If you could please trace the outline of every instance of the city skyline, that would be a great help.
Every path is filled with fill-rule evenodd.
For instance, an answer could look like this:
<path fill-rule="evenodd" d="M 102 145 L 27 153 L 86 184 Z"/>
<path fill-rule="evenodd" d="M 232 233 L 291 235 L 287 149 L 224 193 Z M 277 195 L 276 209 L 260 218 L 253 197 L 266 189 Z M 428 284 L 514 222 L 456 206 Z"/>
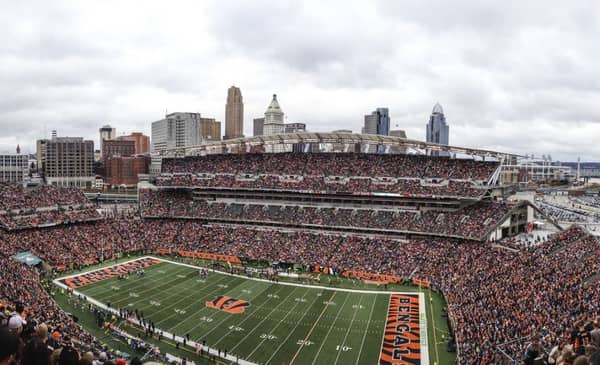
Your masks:
<path fill-rule="evenodd" d="M 20 19 L 19 24 L 3 33 L 6 46 L 0 52 L 1 84 L 0 124 L 5 131 L 0 137 L 0 151 L 13 153 L 18 143 L 24 153 L 34 153 L 36 139 L 49 138 L 53 129 L 61 136 L 79 136 L 97 141 L 98 128 L 107 123 L 117 128 L 120 135 L 138 131 L 150 136 L 151 122 L 162 118 L 166 111 L 197 112 L 225 122 L 224 91 L 233 84 L 242 88 L 244 96 L 244 135 L 252 136 L 252 120 L 264 114 L 264 99 L 275 93 L 285 99 L 285 110 L 291 121 L 307 121 L 310 131 L 327 131 L 350 128 L 360 132 L 364 114 L 379 106 L 389 107 L 391 120 L 412 138 L 426 140 L 423 125 L 428 119 L 431 107 L 437 100 L 447 109 L 452 126 L 451 144 L 525 154 L 551 154 L 555 160 L 574 161 L 579 156 L 586 161 L 600 161 L 600 146 L 594 141 L 600 132 L 600 86 L 596 80 L 600 70 L 594 61 L 600 5 L 529 2 L 525 4 L 477 4 L 469 3 L 437 4 L 435 12 L 416 3 L 378 2 L 367 5 L 353 1 L 320 3 L 263 2 L 219 4 L 215 2 L 166 5 L 150 2 L 142 8 L 127 3 L 114 13 L 115 3 L 39 4 L 33 14 L 26 4 L 15 4 L 0 14 L 1 20 Z M 156 20 L 168 15 L 180 19 L 178 28 L 155 27 Z M 272 15 L 265 25 L 264 12 Z M 227 26 L 217 19 L 229 19 Z M 337 13 L 334 19 L 324 14 Z"/>

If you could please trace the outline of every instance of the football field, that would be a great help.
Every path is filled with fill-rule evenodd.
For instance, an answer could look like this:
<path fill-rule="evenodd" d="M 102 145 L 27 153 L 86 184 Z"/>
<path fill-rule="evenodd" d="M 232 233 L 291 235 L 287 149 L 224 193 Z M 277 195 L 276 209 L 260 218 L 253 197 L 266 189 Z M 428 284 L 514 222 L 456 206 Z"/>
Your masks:
<path fill-rule="evenodd" d="M 174 334 L 180 342 L 189 335 L 187 345 L 193 347 L 198 342 L 213 350 L 227 351 L 227 359 L 250 364 L 429 364 L 425 300 L 422 293 L 400 293 L 330 288 L 292 283 L 281 283 L 212 271 L 206 276 L 200 275 L 198 267 L 170 261 L 161 258 L 145 257 L 106 268 L 58 279 L 55 282 L 87 297 L 89 301 L 103 308 L 137 310 L 170 340 Z M 118 280 L 117 274 L 134 271 L 144 266 L 145 275 L 130 274 L 127 280 Z"/>

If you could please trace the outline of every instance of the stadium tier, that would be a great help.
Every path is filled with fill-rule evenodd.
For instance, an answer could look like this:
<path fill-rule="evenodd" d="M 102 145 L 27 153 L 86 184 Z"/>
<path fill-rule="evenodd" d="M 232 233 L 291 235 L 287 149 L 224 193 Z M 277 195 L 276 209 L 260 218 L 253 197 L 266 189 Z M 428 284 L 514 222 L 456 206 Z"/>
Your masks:
<path fill-rule="evenodd" d="M 6 229 L 22 229 L 36 227 L 50 226 L 59 224 L 90 221 L 101 219 L 101 217 L 94 207 L 79 189 L 67 189 L 50 186 L 42 186 L 34 188 L 24 188 L 19 185 L 0 183 L 0 226 Z"/>
<path fill-rule="evenodd" d="M 523 227 L 525 221 L 522 205 L 486 201 L 482 201 L 454 211 L 427 210 L 423 211 L 375 208 L 366 205 L 352 208 L 302 205 L 298 203 L 274 202 L 270 203 L 254 203 L 220 202 L 194 198 L 190 190 L 148 190 L 140 190 L 140 201 L 141 213 L 145 217 L 195 218 L 221 222 L 255 224 L 275 224 L 292 227 L 339 229 L 360 229 L 367 232 L 398 234 L 414 234 L 447 236 L 479 240 L 484 240 L 487 234 L 511 215 L 522 215 L 519 219 Z"/>
<path fill-rule="evenodd" d="M 297 153 L 221 155 L 163 159 L 161 175 L 155 181 L 160 186 L 215 187 L 230 189 L 282 190 L 291 191 L 350 193 L 383 193 L 407 196 L 423 196 L 479 198 L 486 192 L 485 187 L 499 167 L 499 162 L 487 162 L 463 159 L 409 155 L 390 155 L 331 153 Z"/>

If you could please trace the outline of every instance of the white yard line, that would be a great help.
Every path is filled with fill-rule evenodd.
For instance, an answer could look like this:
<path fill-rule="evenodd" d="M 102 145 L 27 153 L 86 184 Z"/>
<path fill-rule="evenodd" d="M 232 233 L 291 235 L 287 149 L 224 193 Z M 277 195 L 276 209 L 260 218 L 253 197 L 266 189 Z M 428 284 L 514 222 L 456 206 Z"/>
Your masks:
<path fill-rule="evenodd" d="M 247 335 L 242 338 L 232 349 L 232 351 L 236 348 L 248 338 L 248 336 L 261 326 L 261 324 L 269 318 L 269 315 L 267 315 L 256 325 L 254 327 L 251 331 L 249 331 Z M 282 300 L 269 314 L 276 308 L 278 307 L 286 301 Z M 286 297 L 286 299 L 291 296 L 291 295 L 295 290 L 294 288 Z M 299 303 L 297 301 L 294 307 Z"/>
<path fill-rule="evenodd" d="M 336 357 L 334 364 L 338 364 L 337 363 L 342 352 L 342 347 L 344 346 L 349 334 L 356 315 L 360 309 L 360 304 L 362 300 L 362 295 L 359 299 L 358 307 L 355 310 L 351 321 L 346 332 L 344 339 L 341 344 Z"/>
<path fill-rule="evenodd" d="M 156 316 L 166 310 L 173 307 L 183 301 L 190 301 L 190 297 L 182 295 L 183 298 L 167 306 L 156 312 L 152 313 L 152 316 Z M 202 301 L 206 298 L 214 295 L 214 292 L 200 291 L 194 291 L 194 294 L 199 294 L 197 293 L 204 294 Z M 156 323 L 157 325 L 166 321 L 178 315 L 179 314 L 175 313 L 164 318 Z M 192 302 L 191 304 L 187 305 L 183 308 L 178 308 L 185 310 L 191 306 L 192 306 L 198 303 Z M 223 277 L 218 280 L 210 285 L 216 284 L 224 280 L 227 277 Z M 177 327 L 177 326 L 168 330 L 171 331 Z M 187 317 L 186 320 L 192 319 L 191 317 Z M 183 321 L 179 323 L 184 323 Z"/>
<path fill-rule="evenodd" d="M 282 319 L 278 321 L 275 327 L 271 328 L 268 334 L 268 335 L 272 335 L 275 330 L 282 324 L 289 315 L 293 313 L 295 308 L 301 303 L 303 302 L 300 301 L 296 301 L 293 307 Z M 268 338 L 264 338 L 254 349 L 247 357 L 250 358 L 262 345 L 267 339 Z M 309 293 L 307 292 L 306 291 L 302 297 L 302 300 Z M 261 323 L 270 317 L 266 316 L 261 322 Z M 255 329 L 260 327 L 256 326 Z M 317 298 L 317 296 L 314 297 Z"/>
<path fill-rule="evenodd" d="M 122 298 L 124 291 L 118 291 L 121 293 L 115 293 L 102 298 L 107 302 L 112 302 L 112 298 L 118 297 L 121 296 Z M 140 294 L 145 293 L 156 290 L 156 287 L 153 287 L 139 291 L 135 291 L 134 293 L 141 297 Z M 181 280 L 181 278 L 177 278 L 175 279 L 167 282 L 167 284 L 174 283 Z M 178 284 L 173 285 L 175 286 L 171 286 L 167 289 L 162 292 L 167 292 L 172 291 L 174 287 L 178 285 Z M 149 298 L 141 298 L 143 299 L 134 300 L 133 303 L 138 303 L 148 299 Z M 169 274 L 176 275 L 178 273 L 185 272 L 183 271 L 177 271 Z M 166 284 L 163 281 L 162 285 Z M 121 299 L 125 302 L 127 300 Z M 94 295 L 98 297 L 98 294 Z"/>
<path fill-rule="evenodd" d="M 213 330 L 203 334 L 203 337 L 205 337 L 222 323 L 231 317 L 225 316 L 223 320 L 217 324 L 212 324 Z M 205 306 L 193 314 L 189 319 L 196 316 L 200 314 L 204 310 L 209 308 Z M 223 312 L 213 309 L 211 314 L 207 318 L 212 318 L 218 314 Z M 204 324 L 200 321 L 197 325 L 190 329 L 185 332 L 189 333 Z M 264 290 L 257 294 L 246 301 L 250 302 L 257 298 L 260 294 L 264 292 Z M 171 330 L 178 327 L 179 325 L 170 329 Z M 203 301 L 208 298 L 204 296 Z M 226 294 L 227 294 L 233 290 L 229 290 Z M 254 289 L 254 286 L 249 287 Z M 260 283 L 256 283 L 257 286 Z M 180 322 L 183 323 L 185 322 Z"/>
<path fill-rule="evenodd" d="M 313 359 L 312 363 L 310 364 L 314 365 L 324 346 L 328 339 L 332 329 L 334 328 L 335 324 L 336 323 L 340 313 L 342 312 L 345 305 L 350 295 L 347 295 L 340 309 L 336 314 L 334 320 L 329 327 L 327 333 L 316 354 Z"/>
<path fill-rule="evenodd" d="M 370 313 L 368 321 L 367 326 L 363 335 L 362 342 L 361 340 L 361 345 L 356 361 L 356 365 L 358 365 L 362 351 L 366 337 L 368 330 L 370 326 L 372 315 L 374 311 L 374 309 L 376 305 L 377 297 L 375 297 L 374 300 Z M 385 331 L 385 325 L 384 327 L 384 333 Z"/>
<path fill-rule="evenodd" d="M 267 365 L 279 351 L 284 344 L 288 341 L 291 336 L 295 331 L 299 325 L 306 316 L 306 315 L 312 307 L 312 305 L 322 296 L 315 295 L 315 298 L 307 308 L 304 312 L 302 316 L 296 323 L 296 324 L 286 337 L 272 354 L 270 358 L 266 361 Z M 332 295 L 332 297 L 336 295 L 335 291 Z M 259 348 L 262 345 L 259 345 L 255 350 Z M 270 331 L 273 332 L 274 330 Z"/>
<path fill-rule="evenodd" d="M 268 299 L 259 306 L 255 307 L 254 308 L 251 313 L 247 313 L 249 314 L 240 322 L 236 324 L 234 325 L 238 327 L 239 327 L 249 319 L 252 318 L 255 313 L 256 313 L 267 304 L 269 303 L 272 298 L 266 298 Z M 213 329 L 208 332 L 207 332 L 203 335 L 206 337 L 221 325 L 227 320 L 228 320 L 232 317 L 225 317 L 223 321 L 222 321 L 217 325 L 215 325 Z M 221 337 L 218 341 L 214 343 L 214 346 L 218 345 L 222 339 L 227 337 L 232 331 L 233 333 L 233 329 L 230 329 L 226 334 Z M 261 294 L 265 292 L 266 291 L 262 291 Z"/>
<path fill-rule="evenodd" d="M 135 278 L 131 278 L 126 281 L 119 281 L 117 285 L 120 287 L 120 291 L 122 292 L 136 285 Z M 112 293 L 114 290 L 110 287 L 105 287 L 106 283 L 102 283 L 98 288 L 94 288 L 94 295 L 96 296 L 100 295 L 103 296 L 107 293 Z M 144 279 L 146 281 L 148 280 L 152 282 L 162 281 L 155 277 L 163 274 L 153 271 L 145 274 Z M 79 287 L 82 288 L 86 286 L 95 284 L 100 283 L 105 280 L 109 280 L 109 278 L 93 283 Z"/>

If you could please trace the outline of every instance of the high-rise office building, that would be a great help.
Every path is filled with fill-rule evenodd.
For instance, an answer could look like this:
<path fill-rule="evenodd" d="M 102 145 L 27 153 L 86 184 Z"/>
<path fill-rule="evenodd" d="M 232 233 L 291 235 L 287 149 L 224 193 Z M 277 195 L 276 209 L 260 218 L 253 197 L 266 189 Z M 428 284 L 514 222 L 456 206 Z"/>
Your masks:
<path fill-rule="evenodd" d="M 447 145 L 449 144 L 449 127 L 446 121 L 442 106 L 437 102 L 433 108 L 428 124 L 426 126 L 426 141 L 432 143 Z M 432 155 L 446 156 L 449 154 L 446 152 L 442 152 L 432 151 Z"/>
<path fill-rule="evenodd" d="M 263 135 L 264 131 L 264 126 L 265 118 L 263 117 L 261 118 L 257 118 L 253 119 L 253 136 L 259 136 Z"/>
<path fill-rule="evenodd" d="M 199 126 L 200 133 L 200 138 L 201 142 L 217 141 L 221 141 L 221 122 L 213 118 L 200 118 L 200 128 Z"/>
<path fill-rule="evenodd" d="M 94 181 L 94 150 L 93 141 L 89 140 L 85 140 L 81 137 L 54 137 L 42 144 L 45 150 L 44 174 L 48 184 L 69 187 L 82 187 L 90 188 Z M 38 140 L 38 146 L 40 145 Z"/>
<path fill-rule="evenodd" d="M 0 155 L 0 182 L 8 182 L 21 184 L 25 182 L 29 179 L 29 155 L 17 153 L 18 154 L 8 154 Z"/>
<path fill-rule="evenodd" d="M 238 87 L 231 86 L 228 91 L 225 115 L 225 135 L 223 139 L 230 139 L 243 137 L 243 112 L 244 114 L 243 101 L 241 91 Z"/>
<path fill-rule="evenodd" d="M 389 108 L 378 108 L 370 114 L 364 116 L 364 125 L 362 129 L 362 133 L 364 134 L 389 135 L 390 125 Z"/>
<path fill-rule="evenodd" d="M 196 146 L 200 144 L 200 121 L 201 117 L 199 113 L 187 113 L 177 112 L 166 115 L 164 119 L 152 123 L 152 151 L 158 151 L 173 148 Z"/>
<path fill-rule="evenodd" d="M 375 111 L 368 115 L 364 115 L 364 125 L 362 129 L 362 134 L 374 134 L 379 135 L 388 136 L 390 132 L 390 125 L 389 108 L 377 108 Z M 383 145 L 379 145 L 377 146 L 369 146 L 368 152 L 374 152 L 375 150 L 379 153 L 383 153 L 385 149 Z"/>
<path fill-rule="evenodd" d="M 104 125 L 99 129 L 99 133 L 100 139 L 99 137 L 100 152 L 102 155 L 102 141 L 105 140 L 109 140 L 117 138 L 116 133 L 116 128 L 113 128 L 109 125 Z"/>

